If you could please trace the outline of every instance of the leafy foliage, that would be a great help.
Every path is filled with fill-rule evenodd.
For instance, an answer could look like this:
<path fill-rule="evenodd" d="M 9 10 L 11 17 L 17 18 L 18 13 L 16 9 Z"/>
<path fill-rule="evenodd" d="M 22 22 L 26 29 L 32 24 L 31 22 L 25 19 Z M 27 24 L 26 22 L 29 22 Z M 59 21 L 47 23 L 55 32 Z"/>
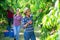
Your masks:
<path fill-rule="evenodd" d="M 38 27 L 41 26 L 40 29 L 41 33 L 40 36 L 41 34 L 40 39 L 43 40 L 51 40 L 49 39 L 54 40 L 56 39 L 54 38 L 56 38 L 58 34 L 56 34 L 55 29 L 57 32 L 60 28 L 59 25 L 60 27 L 60 11 L 59 13 L 60 9 L 60 1 L 58 0 L 0 0 L 0 10 L 1 8 L 0 13 L 0 22 L 4 22 L 5 24 L 5 21 L 1 21 L 4 20 L 6 20 L 7 16 L 6 18 L 7 14 L 6 16 L 7 12 L 4 12 L 7 10 L 8 6 L 10 6 L 14 9 L 14 13 L 15 13 L 17 8 L 20 8 L 22 16 L 23 14 L 24 16 L 23 11 L 25 7 L 27 7 L 31 9 L 31 13 L 33 14 L 34 26 L 34 27 Z M 50 33 L 54 30 L 55 33 L 52 34 L 56 36 L 52 37 L 52 39 L 51 39 L 50 35 L 51 37 Z M 57 5 L 56 6 L 56 4 L 57 4 Z M 6 24 L 7 24 L 8 23 L 6 23 Z"/>

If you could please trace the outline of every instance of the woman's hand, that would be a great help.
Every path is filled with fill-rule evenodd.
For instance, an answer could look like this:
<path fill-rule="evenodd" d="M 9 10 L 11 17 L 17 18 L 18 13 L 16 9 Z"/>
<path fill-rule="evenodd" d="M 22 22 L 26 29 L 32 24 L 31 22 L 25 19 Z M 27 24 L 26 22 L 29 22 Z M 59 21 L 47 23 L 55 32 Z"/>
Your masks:
<path fill-rule="evenodd" d="M 31 24 L 32 24 L 32 23 L 31 19 L 28 23 Z"/>

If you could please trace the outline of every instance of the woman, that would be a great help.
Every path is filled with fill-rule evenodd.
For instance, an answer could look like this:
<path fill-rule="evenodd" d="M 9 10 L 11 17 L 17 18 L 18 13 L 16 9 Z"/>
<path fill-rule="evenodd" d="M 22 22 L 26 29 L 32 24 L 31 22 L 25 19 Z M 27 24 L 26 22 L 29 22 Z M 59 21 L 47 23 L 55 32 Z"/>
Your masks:
<path fill-rule="evenodd" d="M 21 25 L 21 21 L 22 17 L 19 12 L 20 11 L 19 8 L 17 8 L 16 13 L 13 18 L 13 23 L 14 35 L 14 40 L 19 40 L 19 34 Z"/>
<path fill-rule="evenodd" d="M 24 35 L 24 40 L 30 40 L 28 39 L 35 40 L 36 40 L 35 33 L 34 33 L 33 20 L 33 16 L 31 16 L 31 14 L 29 13 L 31 13 L 29 8 L 25 8 L 24 12 L 25 16 L 23 21 L 24 23 L 23 24 L 23 28 L 25 28 Z"/>

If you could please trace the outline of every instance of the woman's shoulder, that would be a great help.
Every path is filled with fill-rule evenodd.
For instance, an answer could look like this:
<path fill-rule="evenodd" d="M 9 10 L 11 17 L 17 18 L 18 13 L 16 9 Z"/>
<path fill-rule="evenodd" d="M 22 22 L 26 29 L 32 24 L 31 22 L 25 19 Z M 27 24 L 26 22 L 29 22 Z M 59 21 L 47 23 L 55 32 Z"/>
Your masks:
<path fill-rule="evenodd" d="M 23 18 L 23 17 L 20 13 L 19 17 Z"/>
<path fill-rule="evenodd" d="M 16 16 L 16 14 L 13 15 Z"/>
<path fill-rule="evenodd" d="M 16 17 L 16 14 L 14 14 L 13 17 Z"/>

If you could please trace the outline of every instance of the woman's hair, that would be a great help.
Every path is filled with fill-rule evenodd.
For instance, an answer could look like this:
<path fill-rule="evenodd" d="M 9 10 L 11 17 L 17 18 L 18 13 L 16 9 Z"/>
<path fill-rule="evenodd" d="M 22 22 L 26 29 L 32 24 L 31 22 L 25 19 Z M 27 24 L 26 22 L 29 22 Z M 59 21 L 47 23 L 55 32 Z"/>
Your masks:
<path fill-rule="evenodd" d="M 17 8 L 16 11 L 19 11 L 21 9 Z"/>
<path fill-rule="evenodd" d="M 24 10 L 24 13 L 26 16 L 27 10 L 31 10 L 30 9 L 26 7 Z"/>
<path fill-rule="evenodd" d="M 18 7 L 16 10 L 16 13 L 19 12 L 19 16 L 20 14 L 20 9 Z M 17 15 L 18 14 L 16 14 L 16 15 Z"/>

